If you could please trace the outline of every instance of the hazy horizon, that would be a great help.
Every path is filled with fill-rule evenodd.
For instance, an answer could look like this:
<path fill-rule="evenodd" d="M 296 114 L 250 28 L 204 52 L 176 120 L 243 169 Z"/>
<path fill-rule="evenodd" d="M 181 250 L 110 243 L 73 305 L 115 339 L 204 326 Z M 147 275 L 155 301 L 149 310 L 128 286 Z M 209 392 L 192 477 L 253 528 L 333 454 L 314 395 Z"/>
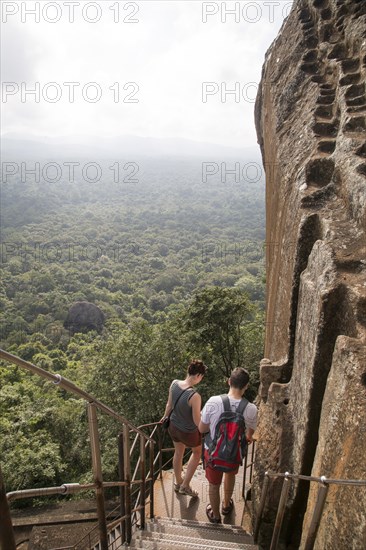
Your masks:
<path fill-rule="evenodd" d="M 209 2 L 178 0 L 170 2 L 156 0 L 129 2 L 115 2 L 88 2 L 81 0 L 72 10 L 60 1 L 47 4 L 16 2 L 2 4 L 2 139 L 28 139 L 32 140 L 65 139 L 80 136 L 110 140 L 127 135 L 130 139 L 165 140 L 183 140 L 240 150 L 256 146 L 254 122 L 254 103 L 266 51 L 277 34 L 293 2 Z"/>
<path fill-rule="evenodd" d="M 95 135 L 83 136 L 54 136 L 50 137 L 42 136 L 23 135 L 14 133 L 1 135 L 1 153 L 5 162 L 22 158 L 33 159 L 31 158 L 43 159 L 51 157 L 59 159 L 66 157 L 88 157 L 92 156 L 94 160 L 106 158 L 131 156 L 138 157 L 146 156 L 163 157 L 194 157 L 203 160 L 216 160 L 233 159 L 260 162 L 261 158 L 259 146 L 236 148 L 210 142 L 202 142 L 181 138 L 156 138 L 144 136 L 117 136 L 109 138 L 101 138 Z"/>

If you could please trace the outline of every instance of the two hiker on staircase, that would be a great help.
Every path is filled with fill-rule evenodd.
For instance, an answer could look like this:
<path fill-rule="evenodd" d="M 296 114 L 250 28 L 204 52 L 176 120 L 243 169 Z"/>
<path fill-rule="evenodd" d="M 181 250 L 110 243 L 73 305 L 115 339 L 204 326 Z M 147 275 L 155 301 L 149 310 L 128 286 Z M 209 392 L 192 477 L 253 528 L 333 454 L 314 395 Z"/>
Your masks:
<path fill-rule="evenodd" d="M 247 443 L 251 443 L 257 420 L 257 407 L 244 398 L 244 394 L 249 384 L 249 374 L 244 368 L 237 368 L 233 370 L 228 381 L 230 391 L 225 395 L 214 396 L 209 399 L 201 412 L 201 396 L 192 388 L 202 380 L 208 367 L 201 361 L 195 360 L 188 366 L 186 380 L 174 380 L 171 384 L 164 417 L 170 416 L 169 433 L 173 440 L 175 451 L 173 461 L 175 480 L 174 488 L 176 492 L 198 498 L 198 493 L 190 487 L 191 480 L 200 460 L 202 449 L 203 460 L 206 476 L 209 483 L 209 503 L 206 508 L 207 517 L 211 523 L 220 523 L 220 486 L 224 478 L 224 492 L 221 512 L 224 516 L 230 513 L 234 505 L 232 497 L 235 484 L 235 478 L 246 450 Z M 192 448 L 192 454 L 188 463 L 184 480 L 182 476 L 183 455 L 186 447 Z M 205 434 L 203 449 L 201 447 L 201 434 Z"/>

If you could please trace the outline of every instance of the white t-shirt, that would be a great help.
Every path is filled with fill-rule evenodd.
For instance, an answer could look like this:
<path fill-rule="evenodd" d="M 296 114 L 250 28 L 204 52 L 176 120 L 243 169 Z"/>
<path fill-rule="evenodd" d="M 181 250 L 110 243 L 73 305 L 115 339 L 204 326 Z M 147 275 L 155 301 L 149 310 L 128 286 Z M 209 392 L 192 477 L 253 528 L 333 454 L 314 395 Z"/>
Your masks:
<path fill-rule="evenodd" d="M 210 425 L 210 433 L 212 438 L 214 438 L 216 425 L 220 416 L 224 411 L 224 405 L 220 395 L 209 398 L 201 412 L 201 419 L 203 423 Z M 244 417 L 246 428 L 256 429 L 258 409 L 254 404 L 249 402 L 246 407 L 244 413 Z M 230 404 L 234 413 L 237 409 L 241 400 L 239 399 L 235 399 L 229 396 Z"/>

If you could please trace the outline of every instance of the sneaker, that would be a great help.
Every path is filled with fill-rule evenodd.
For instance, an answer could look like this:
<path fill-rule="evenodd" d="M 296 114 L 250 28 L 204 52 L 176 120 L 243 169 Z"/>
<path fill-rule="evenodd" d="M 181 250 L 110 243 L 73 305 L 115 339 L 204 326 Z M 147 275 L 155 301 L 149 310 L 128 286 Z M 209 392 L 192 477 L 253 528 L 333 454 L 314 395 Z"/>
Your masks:
<path fill-rule="evenodd" d="M 181 484 L 179 491 L 180 494 L 184 494 L 188 496 L 190 496 L 194 498 L 198 498 L 199 495 L 197 491 L 194 490 L 190 487 L 185 487 L 182 485 Z"/>

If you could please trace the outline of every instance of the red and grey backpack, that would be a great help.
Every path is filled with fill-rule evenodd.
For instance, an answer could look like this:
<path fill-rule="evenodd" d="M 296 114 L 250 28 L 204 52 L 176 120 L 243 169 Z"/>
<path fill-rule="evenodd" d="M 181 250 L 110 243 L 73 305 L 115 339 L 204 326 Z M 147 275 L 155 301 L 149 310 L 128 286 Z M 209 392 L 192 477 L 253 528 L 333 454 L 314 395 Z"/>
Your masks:
<path fill-rule="evenodd" d="M 220 416 L 215 429 L 215 434 L 213 440 L 209 432 L 205 437 L 205 443 L 208 448 L 208 464 L 213 468 L 225 472 L 231 472 L 241 465 L 247 447 L 247 443 L 245 429 L 245 423 L 243 415 L 249 400 L 243 397 L 240 402 L 235 412 L 232 411 L 228 395 L 220 395 L 223 402 L 224 410 Z"/>

